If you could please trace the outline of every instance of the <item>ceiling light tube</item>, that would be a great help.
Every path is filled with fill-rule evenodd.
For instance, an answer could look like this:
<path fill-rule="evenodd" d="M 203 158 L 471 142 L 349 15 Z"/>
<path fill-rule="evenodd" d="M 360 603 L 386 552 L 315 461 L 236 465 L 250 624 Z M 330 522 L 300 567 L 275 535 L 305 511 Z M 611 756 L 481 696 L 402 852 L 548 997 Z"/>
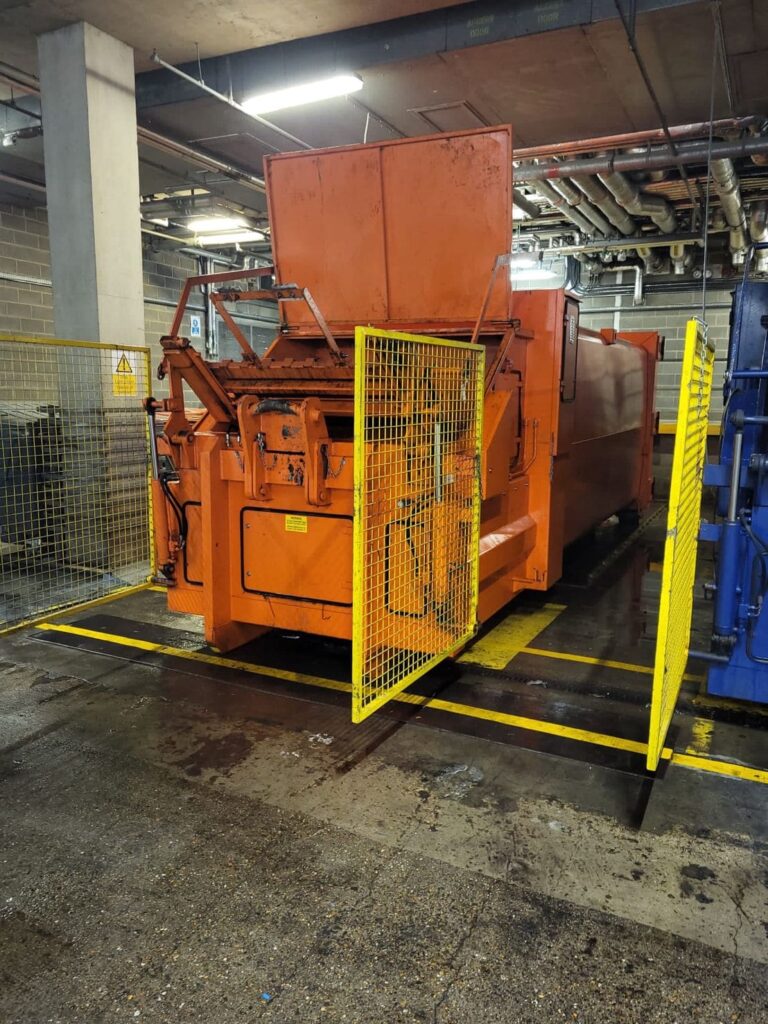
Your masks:
<path fill-rule="evenodd" d="M 247 226 L 246 220 L 242 217 L 216 216 L 210 216 L 208 217 L 202 217 L 191 220 L 188 224 L 189 229 L 198 232 L 223 231 L 235 228 L 243 228 Z"/>
<path fill-rule="evenodd" d="M 355 74 L 339 74 L 324 79 L 256 95 L 244 100 L 241 105 L 249 113 L 261 115 L 350 94 L 363 88 L 363 81 Z"/>
<path fill-rule="evenodd" d="M 210 234 L 202 234 L 198 236 L 198 241 L 203 244 L 232 244 L 262 241 L 266 238 L 262 231 L 248 230 L 244 231 L 238 231 Z"/>

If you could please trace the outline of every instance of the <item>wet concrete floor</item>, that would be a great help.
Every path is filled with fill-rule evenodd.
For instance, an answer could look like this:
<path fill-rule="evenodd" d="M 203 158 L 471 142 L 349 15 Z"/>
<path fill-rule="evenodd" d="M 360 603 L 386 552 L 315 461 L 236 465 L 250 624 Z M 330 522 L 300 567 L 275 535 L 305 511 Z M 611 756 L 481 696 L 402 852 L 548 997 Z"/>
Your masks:
<path fill-rule="evenodd" d="M 637 755 L 410 704 L 386 709 L 360 727 L 350 725 L 348 693 L 276 679 L 271 667 L 343 681 L 350 671 L 346 646 L 271 635 L 234 657 L 265 668 L 262 674 L 130 647 L 135 636 L 192 652 L 203 649 L 197 619 L 167 615 L 162 594 L 147 592 L 69 618 L 79 627 L 126 638 L 121 644 L 33 628 L 0 643 L 0 1020 L 10 1022 L 346 1021 L 373 1024 L 397 1021 L 718 1024 L 768 1022 L 768 786 L 671 764 L 652 782 Z M 652 663 L 659 531 L 652 525 L 615 558 L 601 559 L 621 538 L 607 534 L 574 555 L 563 585 L 510 607 L 520 617 L 556 600 L 566 607 L 530 646 L 644 665 Z M 438 670 L 421 687 L 451 701 L 643 740 L 647 728 L 649 676 L 524 653 L 500 671 L 474 662 L 468 658 Z M 767 717 L 754 709 L 707 701 L 693 680 L 686 685 L 672 734 L 675 749 L 768 768 Z M 698 606 L 696 628 L 705 633 L 708 607 Z"/>

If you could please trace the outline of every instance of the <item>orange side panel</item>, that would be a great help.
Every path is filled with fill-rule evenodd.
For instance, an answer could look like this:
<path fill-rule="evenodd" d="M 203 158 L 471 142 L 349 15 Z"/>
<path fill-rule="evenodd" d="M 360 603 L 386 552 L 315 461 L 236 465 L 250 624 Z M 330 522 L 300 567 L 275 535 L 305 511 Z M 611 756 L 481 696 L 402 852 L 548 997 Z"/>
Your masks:
<path fill-rule="evenodd" d="M 352 604 L 352 519 L 345 517 L 269 510 L 262 508 L 245 508 L 242 513 L 242 588 L 249 593 L 256 592 L 308 600 Z"/>

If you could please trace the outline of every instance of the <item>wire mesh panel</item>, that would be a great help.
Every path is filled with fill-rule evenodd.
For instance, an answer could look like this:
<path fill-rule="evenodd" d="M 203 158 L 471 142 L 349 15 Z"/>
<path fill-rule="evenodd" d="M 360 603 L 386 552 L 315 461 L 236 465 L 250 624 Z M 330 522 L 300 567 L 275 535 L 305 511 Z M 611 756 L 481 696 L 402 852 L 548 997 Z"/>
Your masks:
<path fill-rule="evenodd" d="M 149 364 L 148 349 L 0 335 L 0 630 L 33 620 L 56 610 L 99 599 L 145 583 L 152 571 L 149 517 L 147 426 L 141 400 L 148 392 Z"/>
<path fill-rule="evenodd" d="M 708 339 L 705 325 L 694 318 L 687 323 L 670 490 L 669 506 L 663 566 L 647 758 L 647 766 L 651 771 L 657 768 L 675 708 L 688 658 L 702 492 L 702 481 L 714 364 L 714 344 Z"/>
<path fill-rule="evenodd" d="M 479 476 L 483 397 L 484 350 L 481 346 L 358 327 L 355 342 L 355 483 L 353 653 L 353 720 L 358 723 L 470 638 L 476 627 L 480 499 Z"/>

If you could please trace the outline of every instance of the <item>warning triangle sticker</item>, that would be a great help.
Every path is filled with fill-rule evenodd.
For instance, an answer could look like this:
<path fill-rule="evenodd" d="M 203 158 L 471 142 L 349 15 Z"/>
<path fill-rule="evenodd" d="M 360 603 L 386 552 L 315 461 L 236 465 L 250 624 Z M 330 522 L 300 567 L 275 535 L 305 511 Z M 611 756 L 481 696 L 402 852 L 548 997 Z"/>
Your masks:
<path fill-rule="evenodd" d="M 124 352 L 120 358 L 114 371 L 115 373 L 122 374 L 133 374 L 133 369 Z"/>

